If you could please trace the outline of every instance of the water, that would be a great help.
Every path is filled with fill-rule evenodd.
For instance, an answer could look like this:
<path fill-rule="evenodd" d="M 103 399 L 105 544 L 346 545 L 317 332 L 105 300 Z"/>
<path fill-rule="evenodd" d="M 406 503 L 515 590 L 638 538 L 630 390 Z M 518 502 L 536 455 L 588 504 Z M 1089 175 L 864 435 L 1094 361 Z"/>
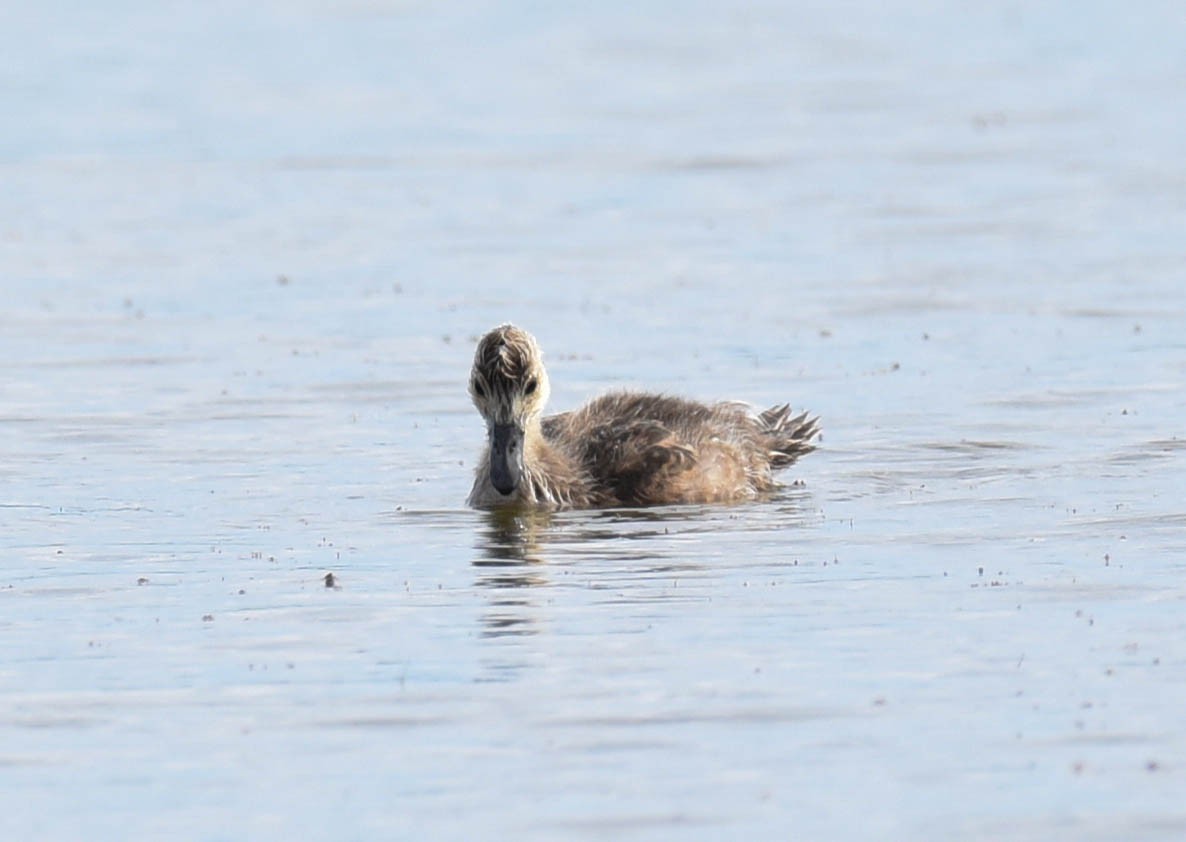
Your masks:
<path fill-rule="evenodd" d="M 585 11 L 527 4 L 304 3 L 159 7 L 40 5 L 7 16 L 0 102 L 9 118 L 0 145 L 0 372 L 0 826 L 10 838 L 421 838 L 1178 839 L 1185 830 L 1184 485 L 1186 123 L 1180 111 L 1186 22 L 1176 5 L 1007 7 L 852 4 L 605 4 Z M 475 336 L 508 318 L 535 332 L 546 352 L 558 411 L 609 388 L 633 386 L 812 409 L 823 417 L 824 446 L 793 469 L 777 498 L 747 506 L 574 513 L 505 520 L 463 508 L 483 429 L 463 390 Z"/>

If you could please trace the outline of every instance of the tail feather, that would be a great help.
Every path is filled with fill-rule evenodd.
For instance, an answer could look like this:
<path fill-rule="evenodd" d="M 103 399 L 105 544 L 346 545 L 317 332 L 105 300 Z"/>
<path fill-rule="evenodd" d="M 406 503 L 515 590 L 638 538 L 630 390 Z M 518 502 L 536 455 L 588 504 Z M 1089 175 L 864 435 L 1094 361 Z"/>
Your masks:
<path fill-rule="evenodd" d="M 770 449 L 770 464 L 772 469 L 776 470 L 790 466 L 799 458 L 815 449 L 815 445 L 811 440 L 819 435 L 819 418 L 810 416 L 807 411 L 794 416 L 789 404 L 774 406 L 760 413 L 758 418 L 762 432 L 768 437 Z"/>

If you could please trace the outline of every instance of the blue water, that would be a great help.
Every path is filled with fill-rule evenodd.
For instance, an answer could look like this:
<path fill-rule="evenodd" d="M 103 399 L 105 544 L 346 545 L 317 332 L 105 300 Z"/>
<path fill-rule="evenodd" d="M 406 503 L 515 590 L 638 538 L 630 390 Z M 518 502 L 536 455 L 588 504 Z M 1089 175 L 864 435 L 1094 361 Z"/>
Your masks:
<path fill-rule="evenodd" d="M 10 12 L 0 30 L 0 289 L 0 827 L 6 838 L 1039 839 L 1179 839 L 1186 830 L 1185 591 L 1186 149 L 1186 18 L 1177 6 L 884 4 L 437 4 L 46 4 Z M 616 387 L 809 408 L 823 418 L 823 446 L 785 476 L 799 482 L 761 504 L 498 519 L 463 508 L 484 429 L 464 391 L 475 337 L 505 319 L 532 330 L 543 345 L 557 411 Z"/>

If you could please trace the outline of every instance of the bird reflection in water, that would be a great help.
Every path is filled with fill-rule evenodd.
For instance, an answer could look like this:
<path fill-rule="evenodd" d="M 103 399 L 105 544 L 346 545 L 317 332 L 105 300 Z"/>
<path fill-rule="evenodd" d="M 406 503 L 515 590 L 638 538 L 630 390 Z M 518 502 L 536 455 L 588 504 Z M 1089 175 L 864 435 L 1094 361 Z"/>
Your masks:
<path fill-rule="evenodd" d="M 498 509 L 484 513 L 485 528 L 480 530 L 475 548 L 479 556 L 472 562 L 477 571 L 476 585 L 491 590 L 490 611 L 482 616 L 484 637 L 497 637 L 531 635 L 538 633 L 530 589 L 547 585 L 546 567 L 539 553 L 539 537 L 550 525 L 552 514 L 544 511 Z"/>

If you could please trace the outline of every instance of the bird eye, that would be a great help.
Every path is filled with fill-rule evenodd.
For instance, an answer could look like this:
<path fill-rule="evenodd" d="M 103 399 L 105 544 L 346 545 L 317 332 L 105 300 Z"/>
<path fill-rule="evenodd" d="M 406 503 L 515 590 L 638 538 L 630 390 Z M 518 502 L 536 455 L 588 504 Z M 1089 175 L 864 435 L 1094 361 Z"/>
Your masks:
<path fill-rule="evenodd" d="M 475 380 L 472 384 L 472 388 L 475 394 L 481 399 L 485 399 L 486 393 L 485 389 L 480 382 Z"/>
<path fill-rule="evenodd" d="M 538 384 L 536 378 L 531 378 L 527 383 L 524 391 L 526 395 L 532 395 L 536 390 Z"/>

